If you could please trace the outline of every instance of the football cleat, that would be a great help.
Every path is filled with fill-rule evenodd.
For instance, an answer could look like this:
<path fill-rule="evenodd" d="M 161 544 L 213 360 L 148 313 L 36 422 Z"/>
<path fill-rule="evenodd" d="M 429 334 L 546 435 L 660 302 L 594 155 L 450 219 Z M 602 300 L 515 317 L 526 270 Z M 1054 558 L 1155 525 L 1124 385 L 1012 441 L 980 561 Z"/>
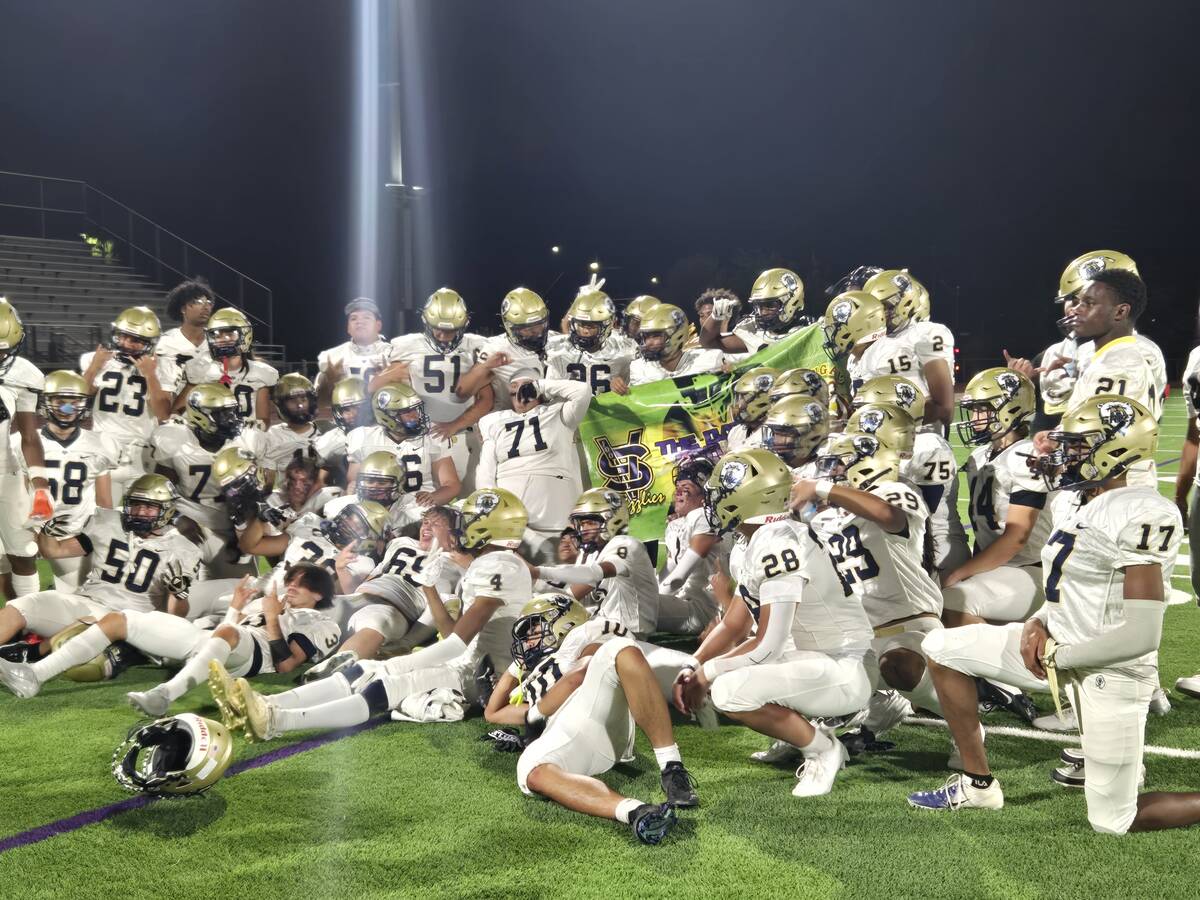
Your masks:
<path fill-rule="evenodd" d="M 1200 699 L 1200 675 L 1180 678 L 1175 682 L 1175 689 L 1181 693 L 1194 698 Z M 0 648 L 0 654 L 2 656 L 4 648 Z"/>
<path fill-rule="evenodd" d="M 1155 689 L 1149 702 L 1149 711 L 1153 714 L 1159 716 L 1166 716 L 1171 710 L 1171 703 L 1165 691 L 1160 687 Z"/>
<path fill-rule="evenodd" d="M 19 698 L 28 699 L 37 695 L 40 690 L 40 683 L 34 674 L 31 665 L 24 663 L 14 663 L 4 660 L 0 660 L 0 682 Z"/>
<path fill-rule="evenodd" d="M 234 680 L 219 661 L 213 659 L 209 664 L 209 689 L 221 715 L 222 721 L 227 729 L 234 730 L 241 727 L 245 720 L 245 710 Z"/>
<path fill-rule="evenodd" d="M 629 824 L 639 842 L 650 845 L 658 845 L 675 825 L 677 821 L 675 807 L 668 802 L 659 805 L 643 804 L 635 809 L 630 817 Z"/>
<path fill-rule="evenodd" d="M 1067 732 L 1078 731 L 1078 724 L 1076 715 L 1073 708 L 1065 708 L 1061 719 L 1055 712 L 1035 718 L 1032 723 L 1033 727 L 1043 730 L 1055 732 Z"/>
<path fill-rule="evenodd" d="M 1083 752 L 1080 748 L 1064 748 L 1060 755 L 1060 759 L 1063 764 L 1052 771 L 1050 775 L 1052 781 L 1062 786 L 1070 788 L 1083 788 L 1085 784 L 1085 768 Z M 1145 765 L 1141 764 L 1139 773 L 1138 788 L 1144 787 L 1146 778 L 1146 770 Z"/>
<path fill-rule="evenodd" d="M 867 752 L 886 752 L 895 748 L 895 743 L 890 741 L 881 741 L 876 738 L 873 732 L 864 726 L 858 726 L 839 735 L 838 739 L 846 748 L 851 757 Z"/>
<path fill-rule="evenodd" d="M 275 706 L 260 694 L 253 690 L 245 678 L 237 678 L 235 684 L 235 691 L 244 711 L 244 735 L 249 742 L 268 741 L 278 736 L 274 726 Z"/>
<path fill-rule="evenodd" d="M 334 674 L 359 661 L 359 654 L 352 650 L 341 650 L 331 655 L 324 660 L 309 668 L 302 677 L 302 682 L 306 684 Z"/>
<path fill-rule="evenodd" d="M 835 738 L 829 729 L 823 728 L 820 730 L 830 739 L 832 746 L 825 751 L 806 757 L 804 762 L 796 771 L 798 780 L 792 791 L 794 797 L 811 797 L 829 794 L 838 773 L 846 764 L 850 755 L 845 746 Z"/>
<path fill-rule="evenodd" d="M 1011 692 L 1000 686 L 979 677 L 976 681 L 980 705 L 980 713 L 997 708 L 1005 709 L 1031 725 L 1037 717 L 1037 710 L 1031 698 L 1022 692 Z"/>
<path fill-rule="evenodd" d="M 915 808 L 930 810 L 947 810 L 954 811 L 964 808 L 973 808 L 997 810 L 1003 808 L 1003 794 L 998 782 L 994 779 L 987 788 L 979 788 L 972 785 L 969 778 L 962 774 L 954 774 L 939 788 L 929 791 L 916 792 L 908 796 L 908 804 Z"/>
<path fill-rule="evenodd" d="M 903 722 L 905 718 L 913 714 L 912 704 L 895 690 L 874 691 L 869 701 L 867 718 L 863 721 L 863 727 L 877 737 L 882 735 Z"/>
<path fill-rule="evenodd" d="M 0 646 L 0 660 L 5 660 L 14 663 L 30 663 L 35 662 L 40 658 L 39 645 L 40 641 L 16 641 Z"/>
<path fill-rule="evenodd" d="M 159 686 L 144 692 L 128 692 L 125 696 L 132 707 L 145 715 L 157 718 L 165 715 L 169 708 L 171 700 L 164 686 Z"/>
<path fill-rule="evenodd" d="M 786 741 L 775 739 L 767 750 L 757 751 L 750 755 L 751 760 L 767 764 L 774 764 L 788 761 L 800 753 L 798 748 Z"/>
<path fill-rule="evenodd" d="M 661 773 L 661 783 L 669 804 L 677 808 L 691 808 L 699 805 L 699 800 L 694 790 L 695 780 L 680 761 L 670 761 Z"/>

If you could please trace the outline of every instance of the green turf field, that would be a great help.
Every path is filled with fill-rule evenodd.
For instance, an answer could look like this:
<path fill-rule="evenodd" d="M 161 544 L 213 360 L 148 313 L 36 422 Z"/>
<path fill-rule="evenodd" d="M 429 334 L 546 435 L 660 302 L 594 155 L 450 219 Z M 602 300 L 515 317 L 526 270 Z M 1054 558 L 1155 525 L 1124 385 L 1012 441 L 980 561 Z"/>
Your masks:
<path fill-rule="evenodd" d="M 793 772 L 752 763 L 746 757 L 768 741 L 736 726 L 709 733 L 681 723 L 677 735 L 686 762 L 698 781 L 702 803 L 659 848 L 639 846 L 623 826 L 578 816 L 520 794 L 514 780 L 515 756 L 494 753 L 477 740 L 486 728 L 478 718 L 451 725 L 384 724 L 230 776 L 203 798 L 158 803 L 0 854 L 0 889 L 5 897 L 462 897 L 878 896 L 883 897 L 1177 897 L 1194 895 L 1193 851 L 1198 832 L 1165 832 L 1117 839 L 1093 834 L 1085 821 L 1083 794 L 1056 787 L 1047 777 L 1060 744 L 994 733 L 988 739 L 991 761 L 1008 797 L 1004 811 L 936 814 L 908 809 L 905 794 L 943 781 L 947 739 L 942 729 L 904 725 L 894 733 L 895 751 L 854 760 L 827 797 L 803 801 L 792 798 Z M 134 719 L 122 693 L 155 684 L 160 673 L 143 667 L 105 685 L 81 686 L 58 680 L 29 702 L 0 695 L 0 840 L 125 799 L 108 772 L 109 755 Z M 1148 744 L 1191 751 L 1190 759 L 1148 754 L 1148 787 L 1163 790 L 1200 788 L 1200 702 L 1173 695 L 1174 712 L 1148 723 Z M 1200 611 L 1188 604 L 1170 607 L 1161 657 L 1164 686 L 1199 667 Z M 638 762 L 606 776 L 617 789 L 649 800 L 661 796 L 653 757 L 641 741 Z M 1172 397 L 1164 427 L 1161 474 L 1171 476 L 1184 429 L 1182 401 Z M 288 742 L 238 746 L 238 761 L 274 752 Z M 196 692 L 177 708 L 215 714 L 205 694 Z M 995 713 L 985 724 L 1015 727 L 1016 720 Z M 1175 587 L 1189 589 L 1184 564 Z M 300 733 L 291 745 L 316 737 Z"/>

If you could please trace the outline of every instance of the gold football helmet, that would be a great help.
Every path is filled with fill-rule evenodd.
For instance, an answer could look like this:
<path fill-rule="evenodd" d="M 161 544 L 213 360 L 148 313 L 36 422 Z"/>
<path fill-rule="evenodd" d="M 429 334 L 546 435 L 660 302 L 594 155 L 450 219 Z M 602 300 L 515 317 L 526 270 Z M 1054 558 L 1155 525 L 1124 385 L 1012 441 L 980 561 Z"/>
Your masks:
<path fill-rule="evenodd" d="M 831 301 L 823 317 L 822 326 L 825 336 L 824 348 L 831 359 L 836 360 L 846 357 L 860 344 L 873 341 L 885 336 L 887 327 L 885 310 L 881 301 L 865 291 L 850 291 L 839 295 Z"/>
<path fill-rule="evenodd" d="M 589 617 L 587 611 L 572 595 L 561 592 L 536 594 L 522 609 L 520 616 L 514 623 L 512 629 L 512 656 L 526 673 L 531 670 L 547 656 L 560 649 L 566 636 L 573 628 L 585 623 Z"/>
<path fill-rule="evenodd" d="M 460 345 L 470 321 L 469 311 L 463 299 L 459 293 L 447 287 L 442 287 L 429 296 L 422 311 L 422 318 L 425 334 L 430 343 L 442 353 L 451 353 Z M 435 331 L 452 332 L 452 337 L 444 340 L 437 338 Z"/>
<path fill-rule="evenodd" d="M 228 768 L 233 756 L 233 740 L 224 725 L 216 721 L 188 713 L 158 719 L 148 724 L 139 724 L 132 729 L 113 755 L 112 771 L 119 784 L 127 790 L 155 795 L 180 795 L 201 793 L 217 782 Z"/>
<path fill-rule="evenodd" d="M 369 500 L 361 499 L 344 507 L 330 519 L 322 520 L 320 527 L 321 533 L 340 550 L 353 545 L 356 552 L 366 556 L 378 557 L 390 538 L 389 512 L 382 504 Z"/>
<path fill-rule="evenodd" d="M 526 508 L 514 494 L 501 488 L 485 488 L 477 490 L 448 508 L 454 513 L 451 528 L 460 546 L 466 550 L 478 549 L 489 543 L 513 549 L 521 544 L 528 520 Z"/>
<path fill-rule="evenodd" d="M 914 320 L 916 312 L 921 305 L 928 306 L 928 290 L 905 269 L 888 269 L 875 274 L 864 285 L 862 290 L 874 296 L 884 304 L 889 332 L 898 331 Z"/>
<path fill-rule="evenodd" d="M 782 268 L 772 268 L 761 273 L 753 283 L 748 301 L 752 309 L 757 326 L 764 331 L 783 332 L 795 325 L 804 308 L 804 284 L 794 271 Z"/>
<path fill-rule="evenodd" d="M 960 400 L 960 420 L 956 425 L 960 439 L 966 445 L 983 445 L 998 439 L 1027 424 L 1033 417 L 1036 407 L 1035 389 L 1031 381 L 1023 375 L 1004 367 L 993 367 L 977 373 L 968 383 Z"/>
<path fill-rule="evenodd" d="M 161 326 L 157 316 L 149 307 L 141 306 L 124 309 L 111 324 L 109 347 L 121 362 L 129 362 L 151 352 L 161 335 Z"/>
<path fill-rule="evenodd" d="M 21 351 L 25 341 L 25 331 L 20 317 L 16 310 L 5 297 L 0 296 L 0 376 L 6 374 Z"/>
<path fill-rule="evenodd" d="M 384 386 L 375 392 L 371 403 L 376 423 L 381 426 L 390 433 L 403 435 L 406 439 L 426 434 L 429 429 L 429 420 L 426 414 L 423 401 L 410 385 L 402 382 L 396 382 Z"/>
<path fill-rule="evenodd" d="M 354 428 L 368 424 L 369 406 L 369 397 L 364 379 L 358 376 L 350 376 L 340 380 L 334 385 L 331 396 L 331 407 L 334 421 L 342 431 L 347 432 Z"/>
<path fill-rule="evenodd" d="M 899 406 L 883 403 L 861 405 L 853 412 L 846 425 L 845 431 L 864 433 L 876 437 L 883 446 L 903 456 L 911 455 L 915 439 L 916 429 L 916 422 L 908 413 Z"/>
<path fill-rule="evenodd" d="M 273 403 L 282 420 L 292 425 L 304 425 L 312 422 L 317 414 L 317 394 L 311 381 L 305 376 L 295 373 L 289 373 L 282 376 L 272 389 Z"/>
<path fill-rule="evenodd" d="M 923 421 L 925 402 L 924 397 L 912 382 L 902 376 L 894 375 L 881 375 L 868 380 L 855 392 L 851 405 L 856 408 L 869 404 L 890 404 L 899 407 L 909 414 L 917 424 Z"/>
<path fill-rule="evenodd" d="M 786 397 L 803 396 L 813 400 L 828 408 L 829 396 L 829 388 L 824 378 L 814 370 L 806 368 L 795 368 L 783 371 L 776 379 L 769 395 L 770 403 L 774 404 Z"/>
<path fill-rule="evenodd" d="M 789 466 L 796 467 L 808 461 L 829 434 L 829 416 L 827 406 L 807 395 L 796 394 L 784 397 L 771 405 L 764 421 L 762 430 L 764 446 L 777 455 Z"/>
<path fill-rule="evenodd" d="M 874 435 L 851 431 L 831 435 L 817 453 L 817 477 L 839 482 L 846 482 L 852 487 L 862 490 L 868 490 L 880 481 L 899 479 L 901 462 L 899 454 L 894 450 L 883 446 L 879 439 Z"/>
<path fill-rule="evenodd" d="M 118 645 L 114 644 L 107 647 L 91 659 L 70 668 L 63 672 L 63 676 L 69 680 L 81 683 L 91 683 L 109 680 L 116 676 L 118 669 L 113 652 L 118 650 Z M 69 641 L 77 637 L 89 628 L 91 624 L 84 622 L 75 622 L 50 637 L 51 652 L 58 652 Z"/>
<path fill-rule="evenodd" d="M 736 379 L 733 385 L 730 412 L 732 421 L 749 426 L 761 421 L 771 404 L 770 394 L 780 373 L 778 369 L 763 366 L 750 369 Z"/>
<path fill-rule="evenodd" d="M 358 470 L 356 478 L 355 491 L 359 499 L 374 501 L 388 508 L 401 496 L 404 472 L 395 455 L 386 449 L 369 454 L 363 461 Z"/>
<path fill-rule="evenodd" d="M 205 383 L 197 385 L 188 393 L 182 412 L 182 418 L 197 437 L 211 444 L 223 443 L 236 437 L 241 433 L 243 422 L 236 398 L 229 388 L 219 383 Z"/>
<path fill-rule="evenodd" d="M 1050 432 L 1049 437 L 1060 446 L 1041 461 L 1044 478 L 1049 489 L 1082 490 L 1097 486 L 1106 480 L 1125 473 L 1133 464 L 1142 460 L 1153 460 L 1157 447 L 1158 427 L 1153 415 L 1141 404 L 1120 395 L 1098 395 L 1089 398 L 1077 407 L 1064 415 L 1057 429 Z"/>
<path fill-rule="evenodd" d="M 569 308 L 567 315 L 570 342 L 578 349 L 585 352 L 598 352 L 611 335 L 616 313 L 614 304 L 607 294 L 597 289 L 585 289 L 579 293 Z"/>
<path fill-rule="evenodd" d="M 205 327 L 205 331 L 210 353 L 214 360 L 237 356 L 246 356 L 251 352 L 253 344 L 253 330 L 248 319 L 244 313 L 234 307 L 224 307 L 212 313 Z"/>
<path fill-rule="evenodd" d="M 1058 293 L 1055 302 L 1061 302 L 1077 293 L 1100 272 L 1111 269 L 1120 269 L 1139 275 L 1135 261 L 1125 253 L 1113 250 L 1098 250 L 1086 253 L 1074 259 L 1065 268 L 1060 278 Z"/>
<path fill-rule="evenodd" d="M 220 488 L 220 493 L 228 508 L 232 509 L 237 507 L 247 500 L 257 500 L 267 493 L 264 476 L 253 455 L 246 450 L 236 446 L 226 446 L 215 455 L 212 465 L 212 477 Z"/>
<path fill-rule="evenodd" d="M 785 517 L 792 483 L 792 474 L 784 461 L 767 449 L 751 448 L 729 452 L 719 459 L 705 486 L 705 514 L 710 526 L 720 534 L 731 532 L 742 524 L 758 524 Z"/>
<path fill-rule="evenodd" d="M 570 523 L 579 535 L 581 548 L 586 552 L 597 549 L 617 536 L 626 532 L 631 516 L 624 494 L 610 488 L 593 488 L 582 492 L 569 516 Z M 583 528 L 584 523 L 599 520 L 601 524 L 599 529 L 590 539 L 586 536 L 592 532 Z"/>
<path fill-rule="evenodd" d="M 673 358 L 681 353 L 688 336 L 689 321 L 683 310 L 671 304 L 658 303 L 643 313 L 639 330 L 636 337 L 642 358 L 651 361 L 659 361 Z"/>
<path fill-rule="evenodd" d="M 91 412 L 92 398 L 87 382 L 78 373 L 66 370 L 57 370 L 46 376 L 40 400 L 40 411 L 43 416 L 63 428 L 72 428 L 80 424 Z"/>
<path fill-rule="evenodd" d="M 144 474 L 134 481 L 125 495 L 122 511 L 122 526 L 128 532 L 139 534 L 146 534 L 168 527 L 176 517 L 179 496 L 174 485 L 164 476 L 156 474 Z M 154 515 L 134 514 L 134 507 L 149 506 L 155 509 Z"/>
<path fill-rule="evenodd" d="M 638 295 L 625 306 L 622 315 L 623 327 L 628 336 L 635 339 L 641 325 L 641 321 L 651 309 L 661 304 L 662 300 L 650 295 Z"/>
<path fill-rule="evenodd" d="M 500 310 L 503 326 L 510 341 L 515 345 L 539 354 L 543 352 L 547 343 L 549 328 L 549 311 L 543 299 L 536 292 L 519 286 L 506 294 L 502 301 Z"/>

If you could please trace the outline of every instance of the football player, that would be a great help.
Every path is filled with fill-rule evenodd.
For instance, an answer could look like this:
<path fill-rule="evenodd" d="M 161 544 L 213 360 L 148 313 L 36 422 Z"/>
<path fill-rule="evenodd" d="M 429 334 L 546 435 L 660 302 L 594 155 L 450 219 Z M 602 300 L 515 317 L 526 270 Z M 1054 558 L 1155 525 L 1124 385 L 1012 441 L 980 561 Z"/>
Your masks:
<path fill-rule="evenodd" d="M 720 536 L 715 531 L 704 512 L 704 485 L 712 471 L 713 463 L 706 456 L 694 455 L 680 460 L 674 471 L 675 489 L 672 504 L 673 516 L 668 520 L 663 542 L 668 553 L 659 586 L 660 591 L 657 629 L 671 634 L 701 634 L 721 611 L 709 581 L 727 554 Z"/>
<path fill-rule="evenodd" d="M 449 443 L 450 453 L 463 490 L 468 492 L 472 489 L 481 440 L 477 431 L 479 419 L 496 408 L 491 382 L 484 383 L 473 396 L 460 397 L 457 390 L 462 375 L 472 369 L 485 338 L 468 332 L 470 317 L 466 304 L 456 291 L 443 287 L 430 296 L 422 310 L 423 334 L 406 334 L 392 341 L 392 365 L 378 377 L 408 382 L 423 401 L 431 421 L 433 434 Z"/>
<path fill-rule="evenodd" d="M 1067 413 L 1050 438 L 1055 448 L 1041 460 L 1049 489 L 1062 491 L 1052 504 L 1055 530 L 1042 550 L 1046 604 L 1026 622 L 1003 625 L 978 624 L 931 633 L 923 643 L 944 713 L 965 766 L 940 788 L 909 795 L 909 804 L 929 810 L 1002 809 L 1003 793 L 991 771 L 979 733 L 974 677 L 998 678 L 1032 690 L 1070 689 L 1084 725 L 1082 736 L 1083 779 L 1089 823 L 1096 832 L 1113 834 L 1187 826 L 1200 821 L 1200 794 L 1156 792 L 1138 796 L 1147 708 L 1158 681 L 1157 660 L 1167 593 L 1183 530 L 1180 512 L 1154 488 L 1128 485 L 1128 474 L 1137 461 L 1154 457 L 1158 428 L 1151 410 L 1127 397 L 1109 394 L 1091 397 Z"/>
<path fill-rule="evenodd" d="M 226 619 L 210 633 L 190 624 L 190 631 L 180 625 L 179 619 L 152 613 L 153 621 L 142 620 L 129 640 L 127 622 L 120 622 L 121 613 L 111 613 L 99 620 L 98 625 L 111 640 L 126 640 L 144 653 L 185 663 L 171 679 L 145 691 L 125 694 L 131 706 L 148 716 L 164 716 L 171 705 L 199 684 L 207 683 L 211 660 L 219 661 L 236 677 L 250 678 L 260 674 L 287 673 L 308 662 L 318 662 L 336 646 L 341 632 L 329 614 L 335 585 L 327 568 L 301 561 L 285 572 L 282 599 L 274 591 L 259 597 L 248 575 L 235 588 Z"/>
<path fill-rule="evenodd" d="M 349 302 L 344 310 L 347 320 L 346 332 L 351 340 L 319 353 L 316 389 L 322 403 L 329 399 L 333 387 L 340 381 L 349 377 L 360 377 L 367 383 L 371 374 L 382 370 L 390 361 L 392 353 L 391 343 L 381 335 L 383 325 L 378 304 L 369 298 L 359 297 Z"/>
<path fill-rule="evenodd" d="M 534 369 L 543 378 L 546 371 L 546 353 L 549 336 L 549 311 L 541 296 L 526 288 L 518 287 L 509 292 L 502 300 L 500 311 L 505 334 L 489 338 L 479 347 L 477 364 L 459 381 L 456 393 L 463 400 L 474 397 L 485 384 L 491 383 L 496 411 L 509 408 L 510 398 L 507 388 L 515 372 Z"/>
<path fill-rule="evenodd" d="M 761 430 L 763 422 L 771 403 L 770 394 L 781 370 L 768 367 L 755 367 L 742 374 L 732 385 L 729 412 L 733 425 L 725 435 L 726 449 L 730 451 L 757 446 L 761 446 Z"/>
<path fill-rule="evenodd" d="M 260 459 L 265 468 L 273 472 L 282 472 L 294 456 L 311 456 L 318 459 L 317 447 L 321 437 L 321 431 L 314 422 L 317 414 L 317 393 L 310 379 L 298 374 L 290 373 L 282 376 L 271 390 L 273 405 L 281 421 L 269 428 L 266 432 Z"/>
<path fill-rule="evenodd" d="M 533 593 L 529 567 L 512 549 L 520 544 L 527 518 L 520 500 L 502 489 L 480 489 L 465 498 L 455 512 L 454 534 L 457 546 L 473 558 L 461 584 L 462 614 L 456 623 L 450 618 L 435 591 L 425 592 L 442 640 L 407 655 L 380 662 L 363 660 L 324 679 L 269 697 L 256 694 L 243 679 L 235 684 L 216 670 L 210 683 L 235 720 L 244 717 L 248 739 L 269 740 L 281 734 L 303 729 L 347 727 L 367 721 L 372 716 L 396 709 L 409 719 L 423 719 L 427 700 L 437 698 L 438 717 L 461 718 L 463 701 L 480 701 L 478 674 L 485 666 L 504 669 L 512 662 L 511 631 L 514 622 Z M 425 584 L 436 584 L 440 562 L 428 558 L 418 580 Z"/>
<path fill-rule="evenodd" d="M 804 284 L 794 271 L 782 268 L 772 268 L 761 273 L 753 283 L 749 299 L 752 314 L 738 322 L 729 334 L 722 334 L 723 326 L 729 322 L 737 304 L 727 298 L 715 301 L 711 317 L 702 324 L 700 336 L 701 345 L 706 348 L 723 350 L 730 353 L 753 353 L 798 331 L 810 323 L 804 313 Z"/>
<path fill-rule="evenodd" d="M 704 324 L 712 315 L 713 309 L 717 300 L 732 300 L 734 305 L 727 318 L 734 319 L 737 315 L 737 311 L 741 305 L 741 300 L 734 291 L 726 288 L 706 289 L 694 302 L 694 309 L 702 332 Z M 699 334 L 694 346 L 700 346 Z"/>
<path fill-rule="evenodd" d="M 833 298 L 826 311 L 822 323 L 825 335 L 825 349 L 831 360 L 844 364 L 850 377 L 852 392 L 856 392 L 869 380 L 880 375 L 902 375 L 916 386 L 929 404 L 929 389 L 922 372 L 919 358 L 910 339 L 887 334 L 887 314 L 885 305 L 874 296 L 864 291 L 850 291 Z"/>
<path fill-rule="evenodd" d="M 578 496 L 582 486 L 575 435 L 587 411 L 593 395 L 590 387 L 582 382 L 536 378 L 536 371 L 527 369 L 515 373 L 506 388 L 510 408 L 490 413 L 481 420 L 480 431 L 483 440 L 477 482 L 482 487 L 495 486 L 503 488 L 522 498 L 529 517 L 528 526 L 537 542 L 533 556 L 549 559 L 552 547 L 567 522 L 573 499 Z"/>
<path fill-rule="evenodd" d="M 120 503 L 127 485 L 148 471 L 151 461 L 149 444 L 152 431 L 171 414 L 171 402 L 181 374 L 172 359 L 154 356 L 153 350 L 161 333 L 159 320 L 153 311 L 145 307 L 134 307 L 122 311 L 113 322 L 109 343 L 81 356 L 81 370 L 95 397 L 92 413 L 93 428 L 116 442 L 122 449 L 120 465 L 111 475 L 114 503 Z"/>
<path fill-rule="evenodd" d="M 315 451 L 325 467 L 337 470 L 342 478 L 345 474 L 348 434 L 356 428 L 370 425 L 374 414 L 370 407 L 370 394 L 363 379 L 358 376 L 349 376 L 335 383 L 332 390 L 331 401 L 332 416 L 335 427 L 328 430 L 318 437 L 315 443 Z"/>
<path fill-rule="evenodd" d="M 621 313 L 621 330 L 628 338 L 636 343 L 642 320 L 653 307 L 660 305 L 662 301 L 650 295 L 639 295 L 627 303 Z"/>
<path fill-rule="evenodd" d="M 592 593 L 597 615 L 618 622 L 639 638 L 645 638 L 655 631 L 657 623 L 659 589 L 654 567 L 642 543 L 626 533 L 631 513 L 622 494 L 611 489 L 591 488 L 580 495 L 570 513 L 570 523 L 578 534 L 583 556 L 579 564 L 564 566 L 539 566 L 533 576 L 554 583 L 569 584 L 571 592 L 580 600 Z"/>
<path fill-rule="evenodd" d="M 408 513 L 396 502 L 403 496 L 404 470 L 395 454 L 384 449 L 369 454 L 357 468 L 353 494 L 344 494 L 328 500 L 321 511 L 322 517 L 331 518 L 347 505 L 366 500 L 378 503 L 389 511 L 389 521 L 393 530 L 398 532 L 410 519 Z"/>
<path fill-rule="evenodd" d="M 619 332 L 614 332 L 616 313 L 612 300 L 602 291 L 585 286 L 573 301 L 566 315 L 566 334 L 553 336 L 549 343 L 547 376 L 552 379 L 579 381 L 588 385 L 594 395 L 612 391 L 621 394 L 627 393 L 629 385 L 629 366 L 637 351 L 636 342 Z"/>
<path fill-rule="evenodd" d="M 826 795 L 849 755 L 827 726 L 812 724 L 810 718 L 849 715 L 863 709 L 871 695 L 871 681 L 862 661 L 874 637 L 861 602 L 835 571 L 828 556 L 806 526 L 787 515 L 792 474 L 786 463 L 768 450 L 750 449 L 723 455 L 706 484 L 705 512 L 723 533 L 736 531 L 746 542 L 732 571 L 743 603 L 732 605 L 722 623 L 697 651 L 695 662 L 681 673 L 676 699 L 685 712 L 710 690 L 715 707 L 748 727 L 798 748 L 804 757 L 792 795 L 799 797 Z M 736 635 L 731 647 L 720 631 Z"/>
<path fill-rule="evenodd" d="M 56 537 L 72 537 L 81 533 L 97 507 L 113 508 L 110 473 L 119 463 L 121 449 L 112 439 L 96 431 L 81 427 L 90 414 L 93 399 L 86 383 L 78 373 L 61 370 L 47 375 L 39 407 L 45 425 L 40 433 L 50 492 L 56 504 L 55 516 L 45 526 Z M 76 590 L 90 563 L 90 556 L 55 560 L 48 562 L 55 576 L 55 589 L 70 593 Z"/>
<path fill-rule="evenodd" d="M 636 642 L 613 634 L 600 619 L 585 624 L 586 612 L 567 595 L 538 595 L 524 608 L 513 628 L 513 663 L 492 692 L 485 715 L 492 722 L 529 725 L 530 730 L 542 730 L 540 736 L 525 745 L 517 764 L 517 783 L 525 794 L 539 794 L 577 812 L 627 823 L 641 843 L 659 844 L 675 823 L 675 808 L 699 805 L 674 737 L 669 712 L 651 669 Z M 645 733 L 655 753 L 667 802 L 655 805 L 621 795 L 594 777 L 610 770 L 620 760 L 633 758 L 634 724 Z"/>
<path fill-rule="evenodd" d="M 253 330 L 246 315 L 233 307 L 225 307 L 212 314 L 205 329 L 211 359 L 194 358 L 183 367 L 184 384 L 175 400 L 174 409 L 183 409 L 187 395 L 196 384 L 220 383 L 232 389 L 245 422 L 266 429 L 270 423 L 270 389 L 280 380 L 276 368 L 253 358 Z"/>
<path fill-rule="evenodd" d="M 355 429 L 347 437 L 348 483 L 354 484 L 359 467 L 368 455 L 379 450 L 391 452 L 399 460 L 405 472 L 400 512 L 407 516 L 407 522 L 417 522 L 424 507 L 446 504 L 458 496 L 461 486 L 448 444 L 444 439 L 434 435 L 421 397 L 407 384 L 397 382 L 385 386 L 374 393 L 371 404 L 376 424 Z"/>
<path fill-rule="evenodd" d="M 181 370 L 193 357 L 211 358 L 206 338 L 205 327 L 213 310 L 216 297 L 207 281 L 201 277 L 181 282 L 166 295 L 166 309 L 168 317 L 181 325 L 163 333 L 154 348 L 155 355 L 167 357 Z"/>
<path fill-rule="evenodd" d="M 906 270 L 884 270 L 877 273 L 864 283 L 862 290 L 873 295 L 885 305 L 888 335 L 906 340 L 910 343 L 919 363 L 922 379 L 927 386 L 928 401 L 925 412 L 926 422 L 950 425 L 954 410 L 954 338 L 949 329 L 941 324 L 915 318 L 918 312 L 929 308 L 928 290 Z"/>
<path fill-rule="evenodd" d="M 829 435 L 829 417 L 827 405 L 804 393 L 779 396 L 778 400 L 773 401 L 763 423 L 762 440 L 764 447 L 782 459 L 797 477 L 813 477 L 816 471 L 815 462 L 817 451 Z"/>
<path fill-rule="evenodd" d="M 129 488 L 121 510 L 98 508 L 82 534 L 60 540 L 42 531 L 38 536 L 39 551 L 46 560 L 93 554 L 93 566 L 77 592 L 43 591 L 15 599 L 0 610 L 0 643 L 8 642 L 24 630 L 48 639 L 79 619 L 100 616 L 112 611 L 151 612 L 158 606 L 177 616 L 186 616 L 188 591 L 200 568 L 200 550 L 173 526 L 179 497 L 173 485 L 161 475 L 149 474 L 138 478 Z M 21 678 L 19 690 L 36 692 L 36 679 Z M 106 642 L 82 659 L 88 660 L 100 653 Z"/>
<path fill-rule="evenodd" d="M 633 386 L 689 374 L 724 371 L 725 366 L 740 357 L 729 355 L 718 349 L 684 350 L 689 324 L 683 309 L 670 304 L 658 303 L 643 314 L 636 340 L 639 348 L 638 355 L 630 364 L 630 384 Z"/>

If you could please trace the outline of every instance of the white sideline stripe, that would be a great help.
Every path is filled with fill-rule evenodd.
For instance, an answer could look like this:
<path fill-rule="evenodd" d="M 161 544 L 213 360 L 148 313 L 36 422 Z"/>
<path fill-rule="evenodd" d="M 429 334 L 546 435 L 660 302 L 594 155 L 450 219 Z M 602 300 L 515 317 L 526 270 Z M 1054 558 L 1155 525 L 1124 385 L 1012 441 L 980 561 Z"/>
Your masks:
<path fill-rule="evenodd" d="M 1080 739 L 1078 733 L 1059 733 L 1009 726 L 996 726 L 984 725 L 987 735 L 996 735 L 1028 738 L 1045 742 L 1064 744 L 1078 744 Z M 1144 752 L 1148 754 L 1185 759 L 1200 759 L 1200 750 L 1152 745 L 1144 745 Z M 924 717 L 906 717 L 903 724 L 931 727 L 948 728 L 947 723 L 943 720 Z"/>

